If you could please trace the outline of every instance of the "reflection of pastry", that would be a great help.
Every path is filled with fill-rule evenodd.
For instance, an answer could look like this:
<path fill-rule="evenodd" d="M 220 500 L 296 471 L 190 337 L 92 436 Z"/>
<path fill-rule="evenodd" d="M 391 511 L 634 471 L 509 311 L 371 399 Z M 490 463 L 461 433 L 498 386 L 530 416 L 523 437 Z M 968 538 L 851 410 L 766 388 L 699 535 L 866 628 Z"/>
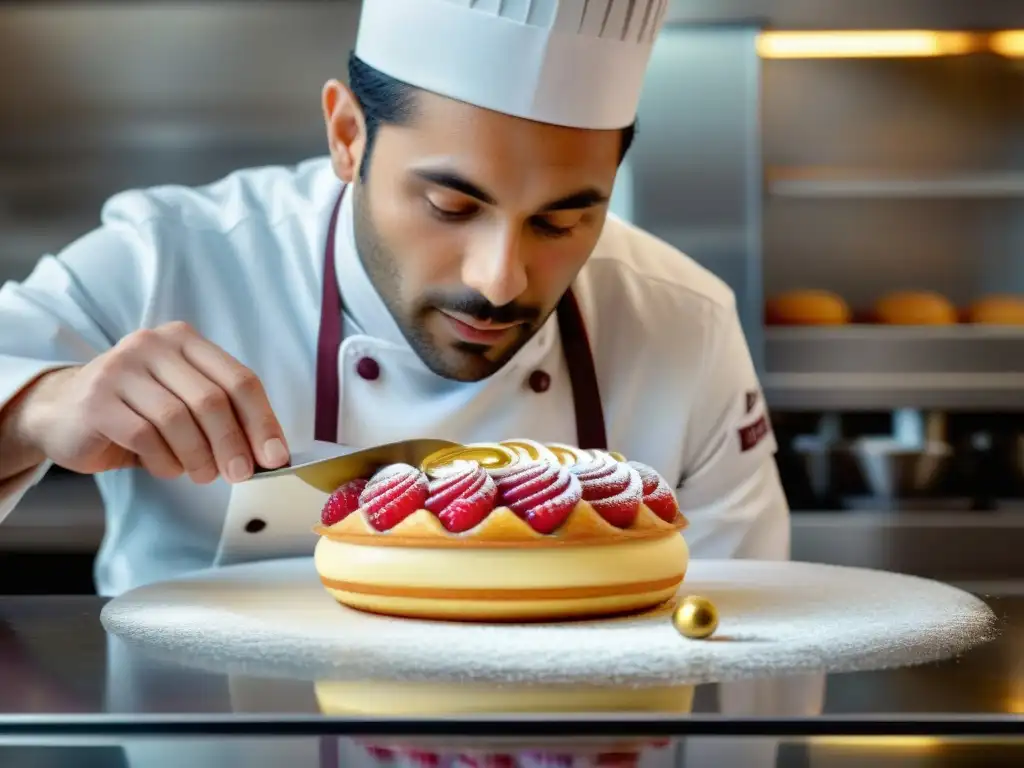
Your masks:
<path fill-rule="evenodd" d="M 419 468 L 401 464 L 385 467 L 368 480 L 355 480 L 334 493 L 324 508 L 315 555 L 315 564 L 326 589 L 341 603 L 361 610 L 402 616 L 473 621 L 556 620 L 641 611 L 672 598 L 687 571 L 688 550 L 680 531 L 687 525 L 670 486 L 653 469 L 610 453 L 519 440 L 448 448 L 426 459 Z"/>
<path fill-rule="evenodd" d="M 993 295 L 984 297 L 967 307 L 964 314 L 964 320 L 969 323 L 999 325 L 1024 325 L 1024 297 L 1009 295 Z"/>
<path fill-rule="evenodd" d="M 642 712 L 667 715 L 688 715 L 692 710 L 694 685 L 682 685 L 653 687 L 573 685 L 513 685 L 484 682 L 457 682 L 337 681 L 323 680 L 315 683 L 315 694 L 321 714 L 336 717 L 404 717 L 479 714 Z M 419 764 L 471 766 L 635 765 L 641 753 L 667 745 L 667 740 L 638 737 L 607 736 L 594 738 L 508 737 L 460 737 L 456 738 L 440 737 L 413 737 L 377 738 L 362 742 L 369 756 L 391 766 L 402 758 L 423 757 Z"/>
<path fill-rule="evenodd" d="M 315 693 L 321 713 L 329 715 L 373 715 L 380 716 L 451 715 L 478 712 L 646 712 L 687 713 L 691 711 L 694 689 L 693 685 L 666 685 L 654 687 L 591 685 L 500 685 L 490 682 L 461 682 L 332 681 L 326 680 L 315 683 Z"/>
<path fill-rule="evenodd" d="M 543 739 L 524 741 L 494 740 L 492 744 L 473 737 L 464 737 L 457 742 L 437 743 L 437 740 L 422 739 L 355 740 L 362 748 L 371 765 L 392 768 L 396 766 L 444 766 L 448 768 L 596 768 L 638 768 L 648 757 L 653 757 L 655 764 L 669 764 L 657 754 L 661 750 L 671 749 L 671 741 L 667 739 L 565 739 L 560 742 Z"/>
<path fill-rule="evenodd" d="M 887 295 L 877 301 L 874 308 L 876 320 L 881 324 L 902 325 L 945 325 L 958 323 L 957 309 L 946 298 L 938 294 L 929 292 L 895 292 Z"/>
<path fill-rule="evenodd" d="M 766 323 L 774 325 L 841 325 L 851 322 L 852 312 L 844 299 L 833 293 L 822 290 L 799 290 L 778 295 L 769 299 L 766 305 Z"/>

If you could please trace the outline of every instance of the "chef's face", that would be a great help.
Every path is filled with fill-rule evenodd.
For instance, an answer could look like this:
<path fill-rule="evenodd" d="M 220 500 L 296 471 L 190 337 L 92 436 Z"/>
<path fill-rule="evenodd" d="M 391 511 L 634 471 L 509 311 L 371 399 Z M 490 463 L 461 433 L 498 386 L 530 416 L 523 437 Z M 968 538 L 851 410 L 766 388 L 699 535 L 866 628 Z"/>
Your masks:
<path fill-rule="evenodd" d="M 359 170 L 365 156 L 365 126 L 358 106 L 343 85 L 324 92 L 334 166 L 343 180 L 353 183 L 356 243 L 364 266 L 409 343 L 428 367 L 441 376 L 464 381 L 482 380 L 502 367 L 541 327 L 595 247 L 605 219 L 622 147 L 622 132 L 569 129 L 518 119 L 426 93 L 416 95 L 415 116 L 407 126 L 380 126 L 361 182 Z"/>

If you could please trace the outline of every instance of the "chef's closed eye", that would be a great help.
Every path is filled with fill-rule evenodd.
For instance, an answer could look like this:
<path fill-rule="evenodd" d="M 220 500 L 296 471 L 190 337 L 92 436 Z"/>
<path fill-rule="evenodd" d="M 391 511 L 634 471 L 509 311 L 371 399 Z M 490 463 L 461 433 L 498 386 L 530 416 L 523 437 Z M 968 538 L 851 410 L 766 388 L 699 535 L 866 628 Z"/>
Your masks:
<path fill-rule="evenodd" d="M 554 236 L 564 236 L 570 234 L 584 219 L 584 211 L 558 211 L 533 217 L 531 221 L 532 225 L 543 234 Z"/>
<path fill-rule="evenodd" d="M 446 192 L 429 192 L 424 196 L 430 212 L 445 220 L 460 220 L 468 218 L 477 213 L 480 208 L 479 204 L 465 196 Z"/>

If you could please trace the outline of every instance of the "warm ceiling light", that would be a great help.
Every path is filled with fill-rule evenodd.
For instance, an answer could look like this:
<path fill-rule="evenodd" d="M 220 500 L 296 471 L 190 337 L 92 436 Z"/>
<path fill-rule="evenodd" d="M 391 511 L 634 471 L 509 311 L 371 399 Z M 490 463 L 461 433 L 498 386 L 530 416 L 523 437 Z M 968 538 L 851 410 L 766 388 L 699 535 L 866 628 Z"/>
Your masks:
<path fill-rule="evenodd" d="M 759 35 L 757 46 L 759 55 L 764 58 L 890 58 L 943 56 L 968 53 L 975 49 L 975 38 L 971 33 L 918 30 L 888 30 L 884 31 L 774 31 L 764 32 Z"/>
<path fill-rule="evenodd" d="M 992 34 L 989 41 L 989 46 L 992 51 L 1000 55 L 1007 57 L 1024 57 L 1024 30 L 1008 30 Z"/>

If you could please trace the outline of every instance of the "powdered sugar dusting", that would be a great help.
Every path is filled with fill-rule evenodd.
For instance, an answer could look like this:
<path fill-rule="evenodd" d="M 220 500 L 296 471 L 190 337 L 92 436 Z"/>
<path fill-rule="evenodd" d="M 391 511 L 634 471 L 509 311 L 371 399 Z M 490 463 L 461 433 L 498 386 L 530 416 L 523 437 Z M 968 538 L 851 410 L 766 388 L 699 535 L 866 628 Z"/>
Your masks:
<path fill-rule="evenodd" d="M 720 624 L 714 640 L 699 641 L 682 638 L 669 622 L 671 605 L 631 618 L 546 624 L 500 625 L 435 622 L 375 616 L 340 606 L 321 587 L 311 558 L 227 567 L 133 590 L 110 601 L 102 613 L 103 626 L 128 641 L 184 662 L 231 673 L 306 679 L 478 681 L 517 683 L 690 684 L 770 676 L 879 669 L 927 662 L 954 655 L 994 636 L 995 615 L 980 599 L 948 585 L 905 575 L 809 563 L 693 560 L 680 594 L 699 594 L 712 600 L 719 610 Z"/>
<path fill-rule="evenodd" d="M 541 463 L 535 463 L 523 468 L 520 472 L 505 476 L 498 481 L 499 503 L 508 506 L 513 512 L 527 520 L 533 529 L 542 534 L 551 533 L 564 522 L 582 497 L 582 489 L 577 479 L 564 467 Z"/>
<path fill-rule="evenodd" d="M 388 530 L 422 507 L 426 501 L 429 487 L 427 476 L 408 464 L 393 464 L 382 469 L 373 476 L 360 496 L 360 502 L 365 507 L 368 521 L 378 530 Z"/>
<path fill-rule="evenodd" d="M 679 513 L 678 504 L 674 492 L 662 476 L 649 466 L 636 461 L 629 461 L 629 466 L 636 470 L 640 476 L 643 484 L 643 501 L 658 517 L 671 523 Z"/>
<path fill-rule="evenodd" d="M 592 469 L 593 464 L 580 465 L 570 468 L 579 478 L 584 498 L 607 522 L 622 528 L 628 527 L 635 520 L 643 494 L 643 482 L 637 470 L 605 454 L 601 454 L 594 460 L 601 463 L 600 467 Z"/>
<path fill-rule="evenodd" d="M 457 498 L 452 500 L 436 513 L 439 519 L 446 529 L 452 532 L 464 532 L 474 527 L 487 517 L 494 508 L 497 495 L 497 487 L 493 480 L 482 468 L 470 478 L 470 483 L 464 486 Z"/>
<path fill-rule="evenodd" d="M 567 518 L 582 497 L 582 489 L 577 478 L 564 468 L 560 468 L 554 482 L 547 488 L 516 503 L 512 508 L 516 513 L 525 517 L 533 529 L 542 534 L 548 534 L 557 529 Z"/>
<path fill-rule="evenodd" d="M 482 485 L 487 475 L 478 464 L 474 463 L 462 468 L 459 472 L 450 474 L 430 481 L 426 509 L 438 513 L 454 500 L 463 497 L 473 495 Z"/>

